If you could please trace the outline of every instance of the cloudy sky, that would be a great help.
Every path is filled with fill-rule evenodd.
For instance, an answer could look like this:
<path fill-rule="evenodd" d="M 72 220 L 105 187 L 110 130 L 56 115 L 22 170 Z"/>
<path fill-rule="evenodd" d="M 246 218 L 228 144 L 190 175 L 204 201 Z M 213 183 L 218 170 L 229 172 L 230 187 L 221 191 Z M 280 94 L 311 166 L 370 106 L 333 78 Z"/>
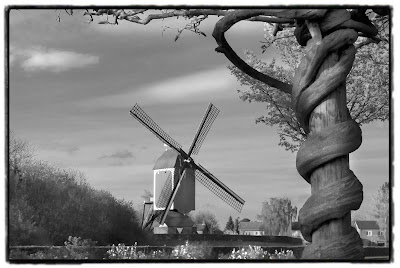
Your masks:
<path fill-rule="evenodd" d="M 58 13 L 53 10 L 11 10 L 9 27 L 10 65 L 10 128 L 18 136 L 31 142 L 37 149 L 38 158 L 48 161 L 59 167 L 77 169 L 84 172 L 93 188 L 109 190 L 114 196 L 140 204 L 144 189 L 152 189 L 153 165 L 164 149 L 163 144 L 128 113 L 136 102 L 173 138 L 182 145 L 184 149 L 188 149 L 209 102 L 213 103 L 220 111 L 195 161 L 205 167 L 246 201 L 241 215 L 221 201 L 200 184 L 196 185 L 196 201 L 198 210 L 210 210 L 216 214 L 223 229 L 229 216 L 254 219 L 260 211 L 262 202 L 272 197 L 288 197 L 299 209 L 310 195 L 310 187 L 297 172 L 295 166 L 295 155 L 278 146 L 279 139 L 275 128 L 255 124 L 255 118 L 265 113 L 265 105 L 241 102 L 237 90 L 242 87 L 227 69 L 228 61 L 223 55 L 215 52 L 216 43 L 211 36 L 212 26 L 216 19 L 207 20 L 203 28 L 207 38 L 187 31 L 175 42 L 176 27 L 185 23 L 173 19 L 155 22 L 145 26 L 122 22 L 118 26 L 89 24 L 80 11 L 76 11 L 72 17 L 61 12 L 61 22 L 56 21 Z M 389 123 L 377 122 L 363 127 L 363 146 L 350 156 L 350 165 L 364 186 L 365 201 L 362 207 L 368 211 L 371 197 L 389 177 Z M 243 49 L 250 49 L 260 54 L 260 42 L 263 38 L 263 23 L 242 22 L 231 29 L 226 36 L 240 55 Z M 266 60 L 270 60 L 276 54 L 271 52 L 261 55 Z M 163 32 L 163 26 L 172 27 Z"/>

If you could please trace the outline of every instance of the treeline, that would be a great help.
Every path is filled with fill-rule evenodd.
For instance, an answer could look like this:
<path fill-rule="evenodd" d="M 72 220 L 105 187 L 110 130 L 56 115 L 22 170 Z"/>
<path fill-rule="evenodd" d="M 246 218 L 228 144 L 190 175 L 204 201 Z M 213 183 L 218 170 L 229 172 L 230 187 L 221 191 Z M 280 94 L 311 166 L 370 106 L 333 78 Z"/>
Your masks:
<path fill-rule="evenodd" d="M 40 160 L 34 159 L 34 149 L 26 142 L 11 135 L 9 140 L 8 213 L 8 233 L 9 245 L 63 245 L 69 236 L 80 237 L 97 241 L 97 245 L 108 245 L 121 243 L 130 244 L 145 242 L 145 235 L 139 227 L 139 218 L 131 203 L 123 200 L 118 200 L 105 190 L 96 190 L 87 183 L 83 174 L 75 171 L 60 169 Z"/>

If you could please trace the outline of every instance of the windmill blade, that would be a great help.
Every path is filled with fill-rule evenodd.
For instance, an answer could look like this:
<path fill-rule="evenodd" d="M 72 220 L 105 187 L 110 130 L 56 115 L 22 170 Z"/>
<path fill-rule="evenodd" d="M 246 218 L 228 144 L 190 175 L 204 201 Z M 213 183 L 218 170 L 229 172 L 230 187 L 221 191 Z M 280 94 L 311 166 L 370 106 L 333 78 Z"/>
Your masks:
<path fill-rule="evenodd" d="M 148 216 L 145 221 L 143 226 L 142 227 L 143 230 L 151 231 L 153 228 L 152 226 L 154 221 L 161 213 L 160 211 L 154 210 L 153 210 Z"/>
<path fill-rule="evenodd" d="M 186 168 L 185 167 L 181 175 L 180 176 L 179 180 L 175 183 L 174 188 L 171 195 L 170 196 L 164 211 L 163 211 L 161 216 L 160 225 L 163 225 L 166 219 L 168 213 L 178 190 L 181 182 L 185 176 L 186 172 Z"/>
<path fill-rule="evenodd" d="M 144 212 L 146 211 L 143 211 L 142 225 L 142 229 L 145 229 L 151 222 L 152 224 L 152 219 L 154 215 L 154 205 L 153 203 L 147 212 L 145 216 Z"/>
<path fill-rule="evenodd" d="M 169 173 L 169 174 L 161 191 L 158 199 L 156 205 L 157 208 L 164 208 L 167 206 L 168 202 L 173 190 L 172 179 L 172 173 Z M 175 185 L 174 186 L 175 188 Z"/>
<path fill-rule="evenodd" d="M 140 108 L 138 104 L 134 104 L 136 105 L 131 109 L 130 114 L 134 117 L 147 128 L 154 134 L 164 143 L 175 150 L 180 153 L 182 152 L 181 145 L 174 140 L 164 131 Z"/>
<path fill-rule="evenodd" d="M 239 212 L 240 212 L 242 208 L 245 201 L 236 194 L 224 184 L 202 166 L 198 164 L 193 164 L 196 166 L 195 177 L 201 183 L 212 192 L 228 204 Z"/>
<path fill-rule="evenodd" d="M 194 139 L 188 153 L 189 157 L 192 153 L 195 155 L 198 153 L 201 146 L 213 123 L 219 112 L 219 110 L 211 103 L 210 103 L 201 123 L 200 124 Z"/>

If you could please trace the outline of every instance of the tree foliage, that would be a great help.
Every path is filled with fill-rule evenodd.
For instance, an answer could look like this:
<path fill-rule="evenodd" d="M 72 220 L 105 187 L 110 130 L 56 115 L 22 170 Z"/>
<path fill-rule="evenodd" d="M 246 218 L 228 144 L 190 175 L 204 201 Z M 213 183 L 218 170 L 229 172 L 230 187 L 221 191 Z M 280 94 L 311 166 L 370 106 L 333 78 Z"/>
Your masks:
<path fill-rule="evenodd" d="M 371 42 L 366 38 L 359 38 L 356 44 L 358 48 L 353 68 L 347 78 L 347 106 L 353 119 L 361 125 L 377 120 L 386 121 L 389 117 L 389 37 L 387 21 L 378 16 L 371 15 L 372 21 L 379 30 L 381 41 L 377 43 Z M 306 134 L 297 121 L 293 110 L 290 96 L 244 73 L 236 66 L 230 64 L 229 68 L 231 72 L 238 80 L 243 87 L 238 90 L 242 101 L 266 103 L 266 115 L 262 115 L 256 118 L 256 123 L 263 123 L 269 126 L 277 126 L 280 139 L 279 145 L 293 152 L 297 150 L 306 138 Z M 272 54 L 280 55 L 265 62 L 257 58 L 254 52 L 245 51 L 244 55 L 247 63 L 255 69 L 286 82 L 291 83 L 294 76 L 295 70 L 304 54 L 304 48 L 299 45 L 291 28 L 286 28 L 278 32 L 277 36 L 273 36 L 274 27 L 266 22 L 264 40 L 261 48 L 263 52 L 268 51 Z"/>
<path fill-rule="evenodd" d="M 194 222 L 197 224 L 205 224 L 210 233 L 219 233 L 221 232 L 219 226 L 218 221 L 214 213 L 213 213 L 209 211 L 195 211 L 197 212 L 193 212 L 189 213 L 189 216 L 192 220 Z"/>
<path fill-rule="evenodd" d="M 257 219 L 263 222 L 263 229 L 265 235 L 288 235 L 289 228 L 292 222 L 296 221 L 297 213 L 297 207 L 292 206 L 291 202 L 287 197 L 282 198 L 274 197 L 269 199 L 269 201 L 265 201 L 262 203 L 261 214 L 257 215 Z"/>
<path fill-rule="evenodd" d="M 235 234 L 239 234 L 239 220 L 237 217 L 234 222 L 234 232 Z"/>
<path fill-rule="evenodd" d="M 226 224 L 225 229 L 225 230 L 230 231 L 232 231 L 233 233 L 234 229 L 234 224 L 233 220 L 231 216 L 229 216 L 229 218 Z"/>
<path fill-rule="evenodd" d="M 56 245 L 62 245 L 69 236 L 81 237 L 85 239 L 91 239 L 103 245 L 121 242 L 130 243 L 144 240 L 144 235 L 139 227 L 136 212 L 130 203 L 123 200 L 118 200 L 107 191 L 94 189 L 86 181 L 84 174 L 77 171 L 60 169 L 42 161 L 33 159 L 33 153 L 30 149 L 29 143 L 11 135 L 10 146 L 10 160 L 8 184 L 9 188 L 9 239 L 10 245 L 41 245 L 45 244 Z M 18 159 L 18 169 L 14 168 L 16 162 L 11 159 Z M 29 157 L 15 157 L 21 155 Z"/>
<path fill-rule="evenodd" d="M 389 191 L 390 191 L 388 182 L 385 182 L 378 190 L 376 194 L 373 197 L 373 202 L 372 213 L 373 217 L 377 220 L 380 227 L 384 232 L 387 239 L 389 236 L 389 202 Z"/>

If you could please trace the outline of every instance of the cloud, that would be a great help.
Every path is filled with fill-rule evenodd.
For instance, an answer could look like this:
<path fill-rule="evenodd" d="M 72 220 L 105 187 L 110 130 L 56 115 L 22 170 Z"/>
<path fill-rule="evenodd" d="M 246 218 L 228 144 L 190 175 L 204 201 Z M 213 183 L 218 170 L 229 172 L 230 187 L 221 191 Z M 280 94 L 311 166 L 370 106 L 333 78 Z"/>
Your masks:
<path fill-rule="evenodd" d="M 129 159 L 134 158 L 134 156 L 131 151 L 126 150 L 122 150 L 124 151 L 119 151 L 109 155 L 105 155 L 98 158 L 101 159 L 108 159 L 106 158 L 113 159 Z"/>
<path fill-rule="evenodd" d="M 135 157 L 132 152 L 131 152 L 127 150 L 122 150 L 108 155 L 104 155 L 98 158 L 99 160 L 104 161 L 105 161 L 106 164 L 110 166 L 123 166 L 132 164 L 132 160 L 136 158 Z"/>
<path fill-rule="evenodd" d="M 75 153 L 75 152 L 79 151 L 79 147 L 76 145 L 68 144 L 61 142 L 49 141 L 44 144 L 40 145 L 41 148 L 45 150 L 55 151 L 64 152 L 71 154 Z"/>
<path fill-rule="evenodd" d="M 103 96 L 87 100 L 80 101 L 78 105 L 86 107 L 99 108 L 97 107 L 117 108 L 132 107 L 135 102 L 139 102 L 148 105 L 165 103 L 169 104 L 174 103 L 189 103 L 212 99 L 220 99 L 226 97 L 226 93 L 231 91 L 237 84 L 236 80 L 233 76 L 229 75 L 229 70 L 224 66 L 209 70 L 203 71 L 159 81 L 146 85 L 140 88 L 133 88 L 118 94 Z"/>
<path fill-rule="evenodd" d="M 23 69 L 28 72 L 39 71 L 59 72 L 66 71 L 72 69 L 79 68 L 83 68 L 95 64 L 99 63 L 99 57 L 94 55 L 78 53 L 77 52 L 52 49 L 41 47 L 37 47 L 26 49 L 18 49 L 14 47 L 10 47 L 10 64 L 13 64 L 19 61 Z"/>

